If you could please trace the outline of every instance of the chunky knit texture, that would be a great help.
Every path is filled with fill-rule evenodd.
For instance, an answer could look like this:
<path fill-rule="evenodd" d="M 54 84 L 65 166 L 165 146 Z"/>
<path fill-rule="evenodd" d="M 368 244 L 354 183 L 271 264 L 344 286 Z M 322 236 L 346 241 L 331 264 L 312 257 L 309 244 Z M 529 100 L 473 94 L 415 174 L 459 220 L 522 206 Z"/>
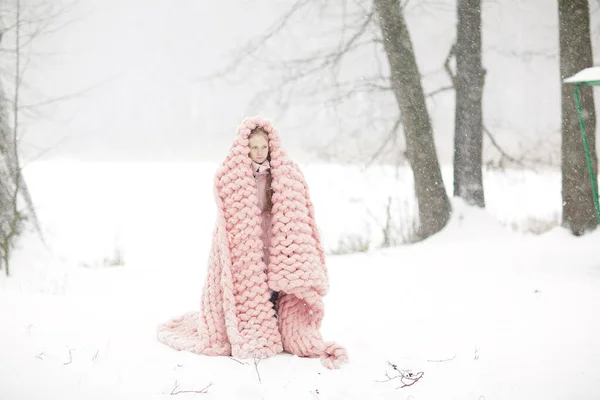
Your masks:
<path fill-rule="evenodd" d="M 270 122 L 259 117 L 245 119 L 238 128 L 236 139 L 215 178 L 215 195 L 217 206 L 217 221 L 214 231 L 207 276 L 203 291 L 200 312 L 191 312 L 160 325 L 158 329 L 158 339 L 173 348 L 211 356 L 233 356 L 239 358 L 265 358 L 285 351 L 303 357 L 319 357 L 326 368 L 337 368 L 347 360 L 346 350 L 335 343 L 323 341 L 319 330 L 324 315 L 323 298 L 328 288 L 328 276 L 307 184 L 298 166 L 289 159 L 281 146 L 279 135 Z M 248 135 L 255 127 L 261 127 L 268 133 L 273 194 L 271 242 L 267 244 L 270 256 L 267 266 L 263 261 L 263 243 L 261 239 L 261 214 L 258 206 L 257 187 L 251 166 Z M 269 298 L 271 290 L 279 292 L 276 316 Z"/>

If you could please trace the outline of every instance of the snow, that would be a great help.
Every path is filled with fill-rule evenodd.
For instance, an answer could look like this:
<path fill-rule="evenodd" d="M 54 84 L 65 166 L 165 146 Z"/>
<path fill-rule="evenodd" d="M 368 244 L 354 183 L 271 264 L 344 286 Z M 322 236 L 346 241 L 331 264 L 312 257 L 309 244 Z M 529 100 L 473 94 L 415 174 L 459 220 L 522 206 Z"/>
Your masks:
<path fill-rule="evenodd" d="M 565 83 L 569 83 L 592 82 L 600 82 L 600 66 L 594 66 L 596 67 L 591 67 L 584 69 L 580 71 L 574 75 L 564 80 Z"/>
<path fill-rule="evenodd" d="M 214 214 L 210 184 L 215 166 L 189 163 L 161 164 L 37 163 L 25 170 L 47 234 L 48 250 L 32 238 L 26 238 L 14 256 L 14 277 L 0 279 L 0 358 L 0 399 L 145 399 L 180 398 L 233 399 L 600 399 L 600 274 L 599 231 L 577 239 L 558 227 L 538 236 L 512 230 L 526 219 L 553 218 L 560 209 L 559 175 L 555 173 L 485 172 L 489 210 L 474 209 L 455 199 L 453 218 L 443 231 L 424 242 L 355 254 L 328 256 L 331 291 L 325 299 L 324 337 L 347 346 L 351 362 L 338 370 L 326 370 L 319 361 L 282 354 L 259 362 L 202 356 L 172 350 L 155 340 L 156 324 L 198 307 Z M 366 172 L 347 166 L 310 165 L 305 167 L 323 236 L 333 249 L 341 235 L 372 230 L 371 241 L 380 239 L 375 233 L 387 195 L 397 193 L 399 204 L 412 205 L 409 174 L 403 170 L 394 181 L 392 171 L 374 169 Z M 398 389 L 398 378 L 385 383 L 385 373 L 394 374 L 389 361 L 399 369 L 425 373 L 413 386 Z M 104 266 L 103 258 L 110 258 L 116 245 L 123 252 L 124 266 Z M 414 207 L 407 207 L 401 217 L 411 219 Z M 176 392 L 200 391 L 208 386 L 205 394 Z"/>

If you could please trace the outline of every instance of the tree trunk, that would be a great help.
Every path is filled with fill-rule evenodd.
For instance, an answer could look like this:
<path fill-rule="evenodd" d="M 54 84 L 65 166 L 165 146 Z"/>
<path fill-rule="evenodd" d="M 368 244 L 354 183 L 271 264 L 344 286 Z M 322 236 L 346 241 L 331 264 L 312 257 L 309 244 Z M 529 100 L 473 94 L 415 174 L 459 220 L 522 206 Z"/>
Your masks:
<path fill-rule="evenodd" d="M 456 96 L 455 113 L 454 164 L 454 196 L 461 197 L 469 204 L 484 208 L 485 206 L 482 171 L 483 124 L 482 119 L 482 100 L 485 72 L 482 67 L 481 10 L 481 0 L 458 0 L 457 7 L 458 20 L 457 25 L 457 38 L 455 50 L 457 72 L 454 82 Z"/>
<path fill-rule="evenodd" d="M 406 154 L 412 168 L 414 179 L 415 189 L 419 210 L 419 238 L 424 239 L 441 230 L 448 222 L 451 212 L 451 206 L 444 185 L 435 147 L 432 128 L 421 83 L 421 79 L 414 53 L 411 40 L 402 9 L 397 0 L 373 0 L 377 12 L 384 41 L 384 46 L 390 66 L 392 88 L 401 112 L 404 132 L 406 139 L 407 149 Z"/>
<path fill-rule="evenodd" d="M 22 221 L 19 214 L 18 209 L 19 183 L 21 179 L 17 151 L 16 132 L 10 128 L 8 102 L 4 90 L 2 82 L 0 82 L 0 260 L 0 269 L 4 268 L 6 276 L 10 275 L 9 263 L 10 253 L 20 229 Z M 19 8 L 17 8 L 17 21 L 19 16 Z M 0 32 L 3 32 L 3 26 L 0 26 Z M 17 69 L 16 78 L 20 77 Z M 0 34 L 0 43 L 2 40 L 2 34 Z M 17 24 L 17 37 L 19 33 Z M 19 59 L 19 55 L 17 50 L 17 59 Z"/>
<path fill-rule="evenodd" d="M 13 228 L 16 217 L 14 210 L 14 201 L 17 188 L 15 183 L 14 162 L 12 155 L 13 148 L 12 137 L 12 133 L 9 126 L 7 105 L 1 81 L 0 84 L 0 270 L 4 269 L 7 276 L 9 275 L 9 264 L 8 266 L 9 252 L 13 239 Z"/>
<path fill-rule="evenodd" d="M 12 133 L 9 126 L 8 113 L 2 82 L 0 82 L 0 270 L 4 269 L 6 274 L 9 275 L 8 255 L 10 239 L 9 238 L 13 219 L 12 194 L 14 187 L 12 168 L 13 163 L 11 158 L 13 146 L 12 143 Z M 2 40 L 3 26 L 0 25 L 0 43 Z"/>
<path fill-rule="evenodd" d="M 569 84 L 562 84 L 562 157 L 562 174 L 563 226 L 571 230 L 573 234 L 580 235 L 596 227 L 597 223 L 592 189 L 588 173 L 585 154 L 574 96 L 574 86 Z M 560 69 L 561 81 L 583 69 L 593 65 L 593 61 L 590 34 L 590 17 L 588 0 L 558 0 L 559 18 Z M 581 101 L 585 127 L 589 142 L 595 179 L 597 179 L 597 161 L 595 147 L 595 129 L 596 122 L 595 109 L 592 88 L 585 86 L 581 86 Z"/>

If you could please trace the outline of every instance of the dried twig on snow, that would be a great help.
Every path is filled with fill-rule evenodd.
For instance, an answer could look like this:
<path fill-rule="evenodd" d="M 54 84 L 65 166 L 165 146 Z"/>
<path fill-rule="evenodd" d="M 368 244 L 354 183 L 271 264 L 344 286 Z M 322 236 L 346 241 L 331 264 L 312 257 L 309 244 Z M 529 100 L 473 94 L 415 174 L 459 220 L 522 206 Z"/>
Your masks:
<path fill-rule="evenodd" d="M 243 365 L 247 365 L 247 364 L 236 359 L 231 356 L 228 357 L 228 358 L 238 363 Z"/>
<path fill-rule="evenodd" d="M 401 370 L 394 364 L 387 362 L 393 369 L 397 374 L 396 376 L 391 376 L 387 371 L 384 375 L 388 378 L 383 381 L 376 381 L 382 383 L 391 381 L 396 379 L 400 379 L 401 385 L 395 389 L 398 389 L 414 385 L 417 382 L 423 377 L 424 373 L 421 371 L 417 373 L 413 373 L 408 370 Z"/>
<path fill-rule="evenodd" d="M 258 365 L 261 360 L 259 359 L 255 359 L 254 362 L 255 368 L 258 378 L 259 381 L 262 385 L 262 382 L 260 374 L 258 369 Z"/>
<path fill-rule="evenodd" d="M 454 357 L 448 359 L 432 360 L 426 360 L 429 362 L 445 362 L 454 360 L 456 357 L 456 355 L 454 355 Z"/>
<path fill-rule="evenodd" d="M 193 393 L 204 394 L 208 393 L 208 388 L 212 387 L 212 382 L 210 383 L 204 388 L 200 390 L 180 390 L 182 391 L 176 390 L 179 386 L 177 381 L 176 380 L 175 385 L 170 395 L 175 395 L 183 393 Z"/>
<path fill-rule="evenodd" d="M 68 348 L 69 354 L 69 361 L 66 362 L 62 365 L 67 365 L 72 363 L 73 360 L 72 355 L 72 351 L 75 349 Z"/>

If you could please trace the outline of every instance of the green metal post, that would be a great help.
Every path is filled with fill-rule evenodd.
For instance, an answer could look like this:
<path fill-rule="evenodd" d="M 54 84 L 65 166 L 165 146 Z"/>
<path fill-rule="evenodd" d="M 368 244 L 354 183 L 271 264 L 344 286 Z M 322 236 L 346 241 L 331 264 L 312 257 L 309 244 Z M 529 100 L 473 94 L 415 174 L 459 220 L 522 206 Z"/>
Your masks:
<path fill-rule="evenodd" d="M 592 189 L 598 224 L 600 224 L 600 203 L 598 195 L 598 191 L 592 165 L 590 152 L 588 142 L 587 136 L 585 130 L 584 121 L 581 106 L 579 94 L 579 88 L 583 83 L 578 83 L 575 87 L 575 97 L 579 119 L 579 120 L 586 158 L 588 170 L 589 175 Z"/>

